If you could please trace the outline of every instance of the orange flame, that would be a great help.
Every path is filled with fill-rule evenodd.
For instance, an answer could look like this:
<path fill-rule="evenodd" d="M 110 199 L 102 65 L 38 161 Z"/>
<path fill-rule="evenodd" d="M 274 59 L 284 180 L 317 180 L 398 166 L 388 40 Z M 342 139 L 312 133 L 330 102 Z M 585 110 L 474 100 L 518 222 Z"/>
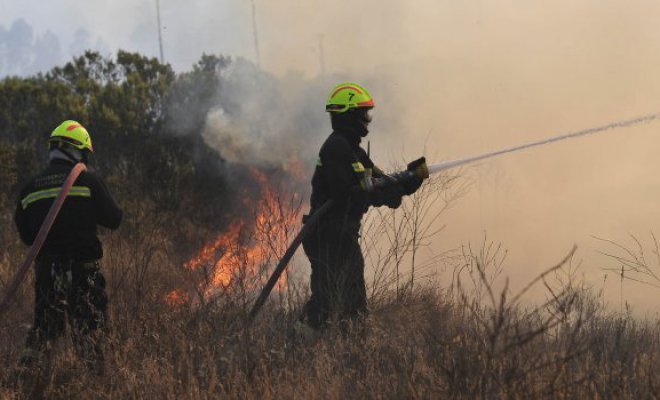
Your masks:
<path fill-rule="evenodd" d="M 255 210 L 252 215 L 245 217 L 238 217 L 212 241 L 203 247 L 196 256 L 184 263 L 183 268 L 197 275 L 197 292 L 208 298 L 218 293 L 230 293 L 237 287 L 248 289 L 260 286 L 267 278 L 267 274 L 284 252 L 292 236 L 296 231 L 300 222 L 301 202 L 298 194 L 283 187 L 276 188 L 271 182 L 266 172 L 253 167 L 249 172 L 260 188 L 260 198 L 256 199 L 246 195 L 242 199 L 243 207 L 248 210 Z M 180 288 L 172 291 L 166 297 L 166 302 L 171 305 L 180 305 L 191 301 L 189 291 Z M 303 174 L 302 163 L 295 161 L 286 173 L 288 180 L 298 181 Z M 286 281 L 284 276 L 278 286 L 279 290 L 283 288 Z"/>

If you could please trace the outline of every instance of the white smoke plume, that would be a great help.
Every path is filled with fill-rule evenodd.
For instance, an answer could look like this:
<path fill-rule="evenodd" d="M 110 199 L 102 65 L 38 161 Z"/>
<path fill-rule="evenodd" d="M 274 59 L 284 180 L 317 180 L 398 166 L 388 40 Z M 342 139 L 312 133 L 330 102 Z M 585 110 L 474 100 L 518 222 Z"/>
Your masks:
<path fill-rule="evenodd" d="M 208 114 L 203 137 L 210 146 L 218 150 L 223 158 L 233 163 L 271 167 L 286 170 L 292 160 L 308 165 L 314 161 L 321 142 L 331 132 L 328 117 L 324 110 L 327 84 L 320 79 L 305 79 L 300 76 L 279 78 L 262 71 L 250 62 L 239 59 L 234 62 L 222 74 L 222 84 L 218 89 L 218 103 Z"/>

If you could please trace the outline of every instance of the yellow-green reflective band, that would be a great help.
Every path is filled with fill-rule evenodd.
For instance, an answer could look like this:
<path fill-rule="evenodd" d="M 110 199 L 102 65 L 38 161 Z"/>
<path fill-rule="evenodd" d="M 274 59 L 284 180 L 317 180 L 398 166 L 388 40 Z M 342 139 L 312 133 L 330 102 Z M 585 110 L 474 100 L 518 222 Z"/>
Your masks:
<path fill-rule="evenodd" d="M 360 173 L 365 171 L 365 169 L 362 163 L 360 162 L 355 162 L 357 163 L 353 163 L 352 165 L 354 172 L 356 172 Z"/>
<path fill-rule="evenodd" d="M 22 208 L 25 209 L 32 203 L 41 200 L 45 199 L 54 198 L 59 194 L 61 188 L 53 188 L 51 189 L 46 189 L 30 193 L 25 197 L 21 201 Z M 81 186 L 73 186 L 70 190 L 67 196 L 86 197 L 91 197 L 91 191 L 89 187 Z"/>
<path fill-rule="evenodd" d="M 322 167 L 320 166 L 322 166 L 322 162 L 320 158 L 321 157 L 318 157 L 316 162 L 316 166 Z"/>

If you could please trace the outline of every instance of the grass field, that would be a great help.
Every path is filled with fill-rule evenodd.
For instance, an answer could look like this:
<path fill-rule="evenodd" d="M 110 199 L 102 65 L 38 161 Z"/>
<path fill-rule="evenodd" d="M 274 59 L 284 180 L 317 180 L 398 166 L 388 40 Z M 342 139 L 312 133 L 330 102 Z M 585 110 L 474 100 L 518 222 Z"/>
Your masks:
<path fill-rule="evenodd" d="M 245 322 L 257 288 L 244 272 L 220 290 L 208 291 L 203 285 L 213 284 L 209 271 L 181 269 L 182 261 L 171 251 L 177 245 L 160 232 L 162 217 L 156 213 L 132 213 L 121 231 L 103 236 L 107 251 L 104 266 L 110 298 L 111 328 L 102 338 L 105 357 L 102 374 L 88 371 L 76 353 L 69 334 L 54 344 L 50 358 L 26 370 L 18 365 L 32 312 L 32 276 L 23 286 L 9 312 L 0 320 L 0 398 L 102 398 L 114 399 L 137 398 L 170 399 L 245 398 L 250 399 L 473 398 L 657 398 L 660 387 L 660 321 L 643 321 L 604 309 L 601 296 L 574 279 L 571 267 L 572 252 L 515 294 L 502 276 L 503 250 L 492 243 L 478 249 L 467 248 L 432 262 L 444 262 L 454 273 L 451 283 L 425 279 L 424 271 L 436 265 L 417 261 L 412 256 L 434 230 L 414 220 L 431 220 L 428 210 L 442 209 L 427 193 L 395 213 L 372 214 L 362 231 L 369 266 L 370 316 L 360 325 L 331 324 L 318 338 L 301 338 L 293 334 L 293 326 L 307 297 L 307 276 L 290 275 L 250 327 Z M 0 258 L 0 281 L 5 285 L 23 253 L 14 249 Z M 192 286 L 200 293 L 180 302 L 166 301 L 173 289 Z M 262 246 L 279 255 L 288 238 L 279 238 L 275 247 L 266 234 Z M 234 249 L 236 269 L 247 268 L 250 259 Z M 544 290 L 546 302 L 530 302 L 527 293 Z M 272 266 L 272 257 L 261 251 L 261 260 Z M 379 236 L 386 246 L 378 248 L 374 243 Z M 437 200 L 446 205 L 451 201 L 451 196 Z M 150 229 L 133 230 L 136 225 Z"/>

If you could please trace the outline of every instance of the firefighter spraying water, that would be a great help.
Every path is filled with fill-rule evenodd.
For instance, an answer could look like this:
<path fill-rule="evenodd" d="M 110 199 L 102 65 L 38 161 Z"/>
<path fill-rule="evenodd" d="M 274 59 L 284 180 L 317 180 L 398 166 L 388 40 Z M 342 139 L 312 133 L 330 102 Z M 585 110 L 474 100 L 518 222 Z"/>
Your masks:
<path fill-rule="evenodd" d="M 427 165 L 424 157 L 410 163 L 406 170 L 389 175 L 385 174 L 369 160 L 360 160 L 359 139 L 352 148 L 347 147 L 343 162 L 352 164 L 353 171 L 351 175 L 347 166 L 333 165 L 334 168 L 344 168 L 351 177 L 352 187 L 338 190 L 335 182 L 328 185 L 330 190 L 321 187 L 312 193 L 311 211 L 303 227 L 284 254 L 251 310 L 249 316 L 249 322 L 255 318 L 284 269 L 301 243 L 312 264 L 311 290 L 313 295 L 305 307 L 302 320 L 306 323 L 296 325 L 299 331 L 319 330 L 333 311 L 351 318 L 366 314 L 366 299 L 362 296 L 364 284 L 362 255 L 357 242 L 357 233 L 359 229 L 359 219 L 369 206 L 387 205 L 393 208 L 399 207 L 401 196 L 414 193 L 429 175 L 502 155 L 552 143 L 615 129 L 647 124 L 660 119 L 660 112 L 552 137 L 542 140 L 469 157 Z M 373 100 L 364 87 L 351 83 L 345 83 L 337 86 L 331 93 L 326 109 L 333 117 L 333 129 L 339 126 L 337 115 L 332 111 L 352 109 L 354 114 L 340 117 L 350 121 L 352 116 L 356 128 L 366 134 L 368 125 L 371 120 L 370 111 L 374 105 Z M 344 204 L 344 210 L 350 212 L 352 206 L 346 204 L 352 201 L 353 207 L 360 209 L 359 218 L 354 223 L 347 243 L 337 243 L 336 248 L 330 248 L 328 243 L 337 242 L 347 232 L 345 225 L 351 218 L 345 218 L 331 235 L 323 235 L 323 228 L 316 227 L 329 219 L 325 215 L 337 207 L 337 203 Z M 322 148 L 314 178 L 318 184 L 324 174 L 318 172 L 323 166 L 324 147 Z M 340 273 L 342 265 L 354 263 L 350 274 Z M 333 97 L 342 92 L 346 97 L 334 104 Z M 332 136 L 324 143 L 326 158 L 329 153 L 326 147 Z M 337 179 L 328 175 L 325 182 L 333 182 Z M 327 285 L 325 290 L 320 284 Z M 354 97 L 359 100 L 351 102 Z"/>
<path fill-rule="evenodd" d="M 397 208 L 401 205 L 403 196 L 412 195 L 429 175 L 423 158 L 410 163 L 407 170 L 393 175 L 388 175 L 375 165 L 365 150 L 360 147 L 361 140 L 368 135 L 372 118 L 371 111 L 375 105 L 374 100 L 367 89 L 357 83 L 347 82 L 338 85 L 330 91 L 326 104 L 326 110 L 330 116 L 332 132 L 321 147 L 312 179 L 311 208 L 308 218 L 315 215 L 327 202 L 332 201 L 302 242 L 304 251 L 310 261 L 312 272 L 310 280 L 311 296 L 305 307 L 299 328 L 318 330 L 323 328 L 330 319 L 358 321 L 368 314 L 364 272 L 364 260 L 359 243 L 359 234 L 362 217 L 370 207 L 386 206 L 390 208 Z"/>
<path fill-rule="evenodd" d="M 362 319 L 368 313 L 366 291 L 364 279 L 364 260 L 359 243 L 359 233 L 362 217 L 370 207 L 387 206 L 391 208 L 399 208 L 403 197 L 415 193 L 429 174 L 423 157 L 410 163 L 405 171 L 389 176 L 375 165 L 365 150 L 359 146 L 361 141 L 368 134 L 375 102 L 368 90 L 357 83 L 345 82 L 338 85 L 331 90 L 326 103 L 326 110 L 330 116 L 332 131 L 320 149 L 312 181 L 311 210 L 303 219 L 304 227 L 287 251 L 251 311 L 250 320 L 254 318 L 295 250 L 301 243 L 312 267 L 311 283 L 311 296 L 304 308 L 303 316 L 296 326 L 301 333 L 319 331 L 334 315 L 341 321 Z"/>

